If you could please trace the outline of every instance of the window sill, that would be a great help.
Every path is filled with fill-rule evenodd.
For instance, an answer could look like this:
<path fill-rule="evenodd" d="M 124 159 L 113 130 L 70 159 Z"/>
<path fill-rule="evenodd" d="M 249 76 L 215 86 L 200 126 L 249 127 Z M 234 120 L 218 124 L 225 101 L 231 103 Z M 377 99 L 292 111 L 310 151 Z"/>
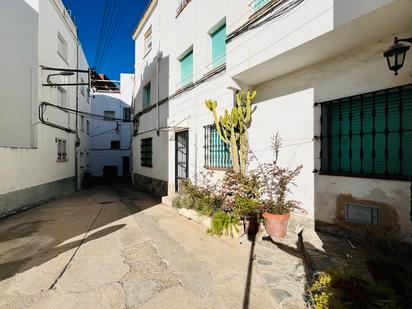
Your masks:
<path fill-rule="evenodd" d="M 143 167 L 153 168 L 153 165 L 140 165 Z"/>
<path fill-rule="evenodd" d="M 62 163 L 67 162 L 70 160 L 66 159 L 59 159 L 55 161 L 58 163 Z"/>
<path fill-rule="evenodd" d="M 392 181 L 405 181 L 410 182 L 412 181 L 412 177 L 409 176 L 393 175 L 369 174 L 358 174 L 354 173 L 338 172 L 319 172 L 319 175 L 326 176 L 348 177 L 355 178 L 376 179 Z"/>
<path fill-rule="evenodd" d="M 217 171 L 226 172 L 231 170 L 233 168 L 226 168 L 210 167 L 205 167 L 206 170 L 213 171 Z"/>

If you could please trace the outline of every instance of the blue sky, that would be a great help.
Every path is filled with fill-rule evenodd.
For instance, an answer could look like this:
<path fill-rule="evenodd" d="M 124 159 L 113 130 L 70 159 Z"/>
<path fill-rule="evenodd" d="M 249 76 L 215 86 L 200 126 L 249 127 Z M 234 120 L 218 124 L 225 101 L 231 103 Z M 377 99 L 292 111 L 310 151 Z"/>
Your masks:
<path fill-rule="evenodd" d="M 112 16 L 108 15 L 108 20 L 113 22 L 114 25 L 116 21 L 121 21 L 118 31 L 117 36 L 113 38 L 113 44 L 106 43 L 106 58 L 98 73 L 103 73 L 113 80 L 119 80 L 119 73 L 134 73 L 134 44 L 131 36 L 133 31 L 145 9 L 149 0 L 63 0 L 67 9 L 71 11 L 78 29 L 80 40 L 90 66 L 95 66 L 95 57 L 106 4 L 108 8 L 110 3 Z M 116 19 L 115 16 L 120 16 L 124 10 L 124 19 Z M 106 33 L 114 32 L 115 27 L 113 26 Z M 106 38 L 113 37 L 107 34 Z"/>

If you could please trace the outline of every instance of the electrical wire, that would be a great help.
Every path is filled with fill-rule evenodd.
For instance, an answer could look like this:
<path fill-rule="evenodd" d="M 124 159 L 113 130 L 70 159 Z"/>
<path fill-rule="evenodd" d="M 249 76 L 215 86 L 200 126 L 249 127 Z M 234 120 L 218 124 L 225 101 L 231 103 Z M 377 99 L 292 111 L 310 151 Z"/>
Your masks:
<path fill-rule="evenodd" d="M 108 118 L 103 115 L 96 114 L 82 111 L 77 111 L 74 109 L 64 107 L 46 102 L 42 102 L 39 106 L 40 115 L 41 115 L 40 119 L 42 119 L 46 110 L 49 106 L 63 111 L 69 114 L 77 114 L 85 117 L 91 119 L 95 119 L 99 120 L 122 122 L 129 123 L 132 121 L 126 121 L 122 118 Z"/>

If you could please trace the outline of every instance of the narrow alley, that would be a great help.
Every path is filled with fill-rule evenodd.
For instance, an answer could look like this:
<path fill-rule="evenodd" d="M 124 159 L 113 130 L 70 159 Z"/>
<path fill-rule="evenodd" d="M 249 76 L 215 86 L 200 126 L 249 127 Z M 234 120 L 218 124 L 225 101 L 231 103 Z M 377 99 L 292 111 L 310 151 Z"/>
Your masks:
<path fill-rule="evenodd" d="M 240 244 L 238 240 L 212 238 L 205 233 L 205 228 L 178 215 L 174 209 L 161 205 L 159 200 L 130 189 L 127 184 L 116 184 L 111 186 L 101 185 L 26 211 L 2 220 L 0 227 L 0 308 L 181 308 L 244 308 L 245 291 L 250 243 Z M 267 290 L 261 286 L 256 277 L 252 276 L 250 293 L 247 297 L 249 303 L 246 308 L 273 308 L 274 302 Z"/>

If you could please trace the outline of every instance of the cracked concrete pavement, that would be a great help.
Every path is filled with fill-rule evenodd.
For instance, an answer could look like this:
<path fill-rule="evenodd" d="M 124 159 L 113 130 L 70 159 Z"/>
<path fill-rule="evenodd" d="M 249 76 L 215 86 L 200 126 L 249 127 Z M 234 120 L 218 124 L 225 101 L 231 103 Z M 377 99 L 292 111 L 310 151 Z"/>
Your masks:
<path fill-rule="evenodd" d="M 275 308 L 276 304 L 266 287 L 262 286 L 259 276 L 252 267 L 250 288 L 246 286 L 248 274 L 250 243 L 225 238 L 219 239 L 208 236 L 204 227 L 179 216 L 175 210 L 161 204 L 159 200 L 129 188 L 127 184 L 114 184 L 109 186 L 101 185 L 23 212 L 0 221 L 0 308 L 183 308 Z"/>

